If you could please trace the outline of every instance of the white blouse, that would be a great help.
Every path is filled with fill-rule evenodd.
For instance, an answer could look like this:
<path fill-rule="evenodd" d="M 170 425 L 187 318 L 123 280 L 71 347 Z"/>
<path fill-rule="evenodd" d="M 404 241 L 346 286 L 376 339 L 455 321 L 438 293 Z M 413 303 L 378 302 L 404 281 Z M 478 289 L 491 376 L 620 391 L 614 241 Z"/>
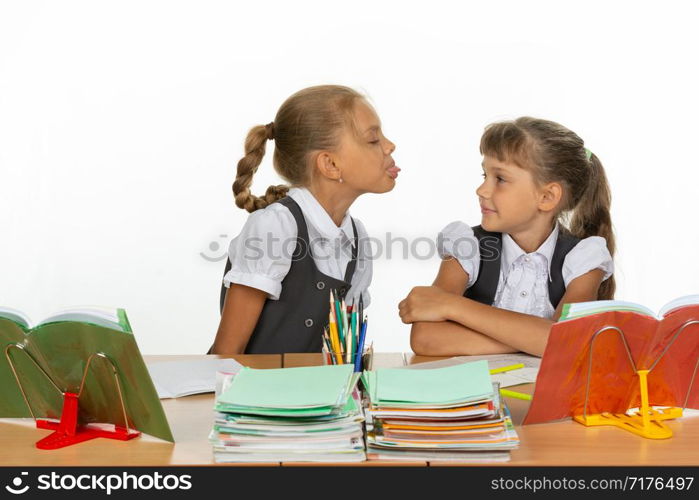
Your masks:
<path fill-rule="evenodd" d="M 251 213 L 239 235 L 231 241 L 228 252 L 232 269 L 222 278 L 226 287 L 233 283 L 249 286 L 266 292 L 271 300 L 278 300 L 282 289 L 282 282 L 289 271 L 296 246 L 298 227 L 289 209 L 277 202 Z M 340 280 L 344 279 L 346 268 L 351 259 L 352 249 L 355 243 L 351 219 L 348 211 L 339 228 L 333 221 L 327 212 L 306 188 L 291 188 L 288 194 L 299 205 L 307 223 L 310 247 L 315 265 L 321 273 Z M 372 264 L 368 245 L 369 239 L 364 225 L 355 218 L 359 246 L 356 267 L 346 299 L 358 301 L 361 292 L 365 308 L 371 301 L 368 290 L 372 277 Z"/>
<path fill-rule="evenodd" d="M 526 254 L 508 234 L 503 234 L 500 276 L 493 306 L 546 318 L 551 318 L 555 311 L 549 299 L 548 288 L 551 261 L 559 232 L 557 224 L 550 235 L 536 251 Z M 478 241 L 471 227 L 463 222 L 457 221 L 449 224 L 438 234 L 437 245 L 440 257 L 455 257 L 469 277 L 467 288 L 472 286 L 478 277 L 480 261 L 480 253 Z M 603 269 L 605 280 L 614 273 L 614 264 L 603 237 L 592 236 L 581 240 L 565 257 L 561 271 L 566 288 L 572 280 L 594 269 Z"/>

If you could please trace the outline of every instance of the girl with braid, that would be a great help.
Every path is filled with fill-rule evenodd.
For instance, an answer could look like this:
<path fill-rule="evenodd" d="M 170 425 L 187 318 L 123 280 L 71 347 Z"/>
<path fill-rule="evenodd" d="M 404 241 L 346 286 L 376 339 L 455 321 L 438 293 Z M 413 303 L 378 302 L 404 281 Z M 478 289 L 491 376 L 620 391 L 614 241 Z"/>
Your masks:
<path fill-rule="evenodd" d="M 335 290 L 348 302 L 358 302 L 361 293 L 365 307 L 371 302 L 368 290 L 372 275 L 372 266 L 366 246 L 368 237 L 362 222 L 351 217 L 348 210 L 354 201 L 363 193 L 384 193 L 393 189 L 399 170 L 392 157 L 395 145 L 383 135 L 378 115 L 362 95 L 348 87 L 328 85 L 307 88 L 292 95 L 280 107 L 273 122 L 253 127 L 245 140 L 245 155 L 238 163 L 233 190 L 236 205 L 251 213 L 241 232 L 231 243 L 221 294 L 221 320 L 211 352 L 220 354 L 253 353 L 321 352 L 322 333 L 328 319 L 330 290 Z M 250 189 L 254 175 L 263 158 L 267 141 L 274 141 L 273 165 L 276 171 L 288 184 L 269 187 L 261 198 L 253 195 Z"/>
<path fill-rule="evenodd" d="M 615 247 L 610 214 L 611 195 L 604 170 L 599 159 L 585 147 L 582 138 L 563 126 L 547 120 L 523 117 L 516 120 L 491 124 L 485 130 L 480 143 L 484 181 L 476 190 L 482 213 L 481 225 L 472 228 L 462 222 L 452 222 L 438 235 L 438 249 L 443 261 L 432 287 L 417 287 L 398 305 L 402 322 L 411 324 L 411 346 L 416 353 L 427 355 L 467 355 L 506 353 L 522 351 L 539 356 L 543 355 L 552 323 L 560 317 L 563 304 L 613 298 L 615 287 L 612 257 Z"/>

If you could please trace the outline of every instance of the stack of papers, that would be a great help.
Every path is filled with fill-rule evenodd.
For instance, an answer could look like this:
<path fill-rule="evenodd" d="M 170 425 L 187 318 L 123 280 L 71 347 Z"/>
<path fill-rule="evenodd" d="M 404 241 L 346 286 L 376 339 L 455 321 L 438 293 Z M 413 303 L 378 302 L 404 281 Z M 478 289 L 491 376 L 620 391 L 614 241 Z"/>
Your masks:
<path fill-rule="evenodd" d="M 237 374 L 224 376 L 215 406 L 216 414 L 213 430 L 210 436 L 216 462 L 270 462 L 289 461 L 312 462 L 354 462 L 366 460 L 362 424 L 364 420 L 357 384 L 359 375 L 351 364 L 279 369 L 260 369 L 242 368 Z"/>
<path fill-rule="evenodd" d="M 362 377 L 369 399 L 366 415 L 367 441 L 367 455 L 369 459 L 448 460 L 484 462 L 509 461 L 509 450 L 516 448 L 519 442 L 508 412 L 500 400 L 498 387 L 492 383 L 487 361 L 482 360 L 442 368 L 413 370 L 401 369 L 382 369 L 363 373 Z"/>

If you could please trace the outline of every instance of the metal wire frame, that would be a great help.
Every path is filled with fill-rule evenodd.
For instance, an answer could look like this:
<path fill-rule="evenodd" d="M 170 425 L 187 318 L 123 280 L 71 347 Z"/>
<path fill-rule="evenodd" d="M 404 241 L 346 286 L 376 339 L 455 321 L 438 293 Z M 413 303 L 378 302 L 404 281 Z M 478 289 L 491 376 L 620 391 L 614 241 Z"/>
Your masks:
<path fill-rule="evenodd" d="M 10 350 L 14 348 L 18 349 L 26 355 L 62 397 L 66 393 L 58 387 L 54 381 L 29 352 L 23 344 L 14 343 L 6 345 L 5 352 L 5 356 L 10 366 L 24 400 L 34 420 L 38 420 L 29 401 L 22 383 L 19 377 L 13 360 L 10 355 Z M 85 367 L 79 388 L 77 398 L 79 399 L 83 392 L 88 372 L 94 358 L 97 357 L 108 362 L 113 374 L 115 384 L 118 391 L 122 414 L 126 431 L 130 432 L 126 408 L 124 400 L 122 388 L 118 376 L 118 371 L 113 361 L 110 357 L 101 352 L 95 352 L 89 357 Z"/>
<path fill-rule="evenodd" d="M 606 326 L 596 331 L 590 342 L 589 360 L 586 386 L 585 401 L 583 413 L 583 418 L 587 418 L 587 408 L 589 401 L 589 393 L 592 370 L 593 352 L 595 341 L 599 335 L 607 331 L 616 331 L 620 336 L 626 351 L 630 365 L 635 373 L 638 371 L 629 349 L 625 336 L 622 330 L 613 326 Z M 699 320 L 691 320 L 678 327 L 677 332 L 667 344 L 659 356 L 657 357 L 648 370 L 649 374 L 653 370 L 682 332 L 688 327 L 699 323 Z M 694 369 L 682 408 L 686 408 L 697 371 L 699 367 L 699 357 L 696 362 Z"/>

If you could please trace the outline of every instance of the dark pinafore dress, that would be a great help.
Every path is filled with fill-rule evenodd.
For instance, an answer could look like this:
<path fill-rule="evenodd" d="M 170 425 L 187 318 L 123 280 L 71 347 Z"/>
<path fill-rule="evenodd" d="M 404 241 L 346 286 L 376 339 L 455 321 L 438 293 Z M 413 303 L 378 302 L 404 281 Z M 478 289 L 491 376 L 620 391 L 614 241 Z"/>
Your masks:
<path fill-rule="evenodd" d="M 354 244 L 351 259 L 346 268 L 344 279 L 340 280 L 321 273 L 317 268 L 313 259 L 306 221 L 298 204 L 290 197 L 285 197 L 277 202 L 287 207 L 295 219 L 298 229 L 296 246 L 289 271 L 282 282 L 282 289 L 279 299 L 266 301 L 256 326 L 245 349 L 246 354 L 321 352 L 323 328 L 328 324 L 330 290 L 335 289 L 343 299 L 350 287 L 357 263 L 358 242 L 356 225 L 353 219 Z M 221 286 L 220 307 L 222 312 L 227 287 Z M 227 260 L 224 276 L 231 268 L 230 259 Z"/>
<path fill-rule="evenodd" d="M 474 284 L 465 291 L 463 296 L 488 305 L 493 305 L 499 281 L 502 251 L 502 233 L 485 231 L 480 225 L 472 228 L 479 242 L 480 258 L 480 264 L 478 276 Z M 577 244 L 581 240 L 560 229 L 552 257 L 550 268 L 550 278 L 548 283 L 549 299 L 555 310 L 565 292 L 565 284 L 562 274 L 562 268 L 565 257 Z"/>

